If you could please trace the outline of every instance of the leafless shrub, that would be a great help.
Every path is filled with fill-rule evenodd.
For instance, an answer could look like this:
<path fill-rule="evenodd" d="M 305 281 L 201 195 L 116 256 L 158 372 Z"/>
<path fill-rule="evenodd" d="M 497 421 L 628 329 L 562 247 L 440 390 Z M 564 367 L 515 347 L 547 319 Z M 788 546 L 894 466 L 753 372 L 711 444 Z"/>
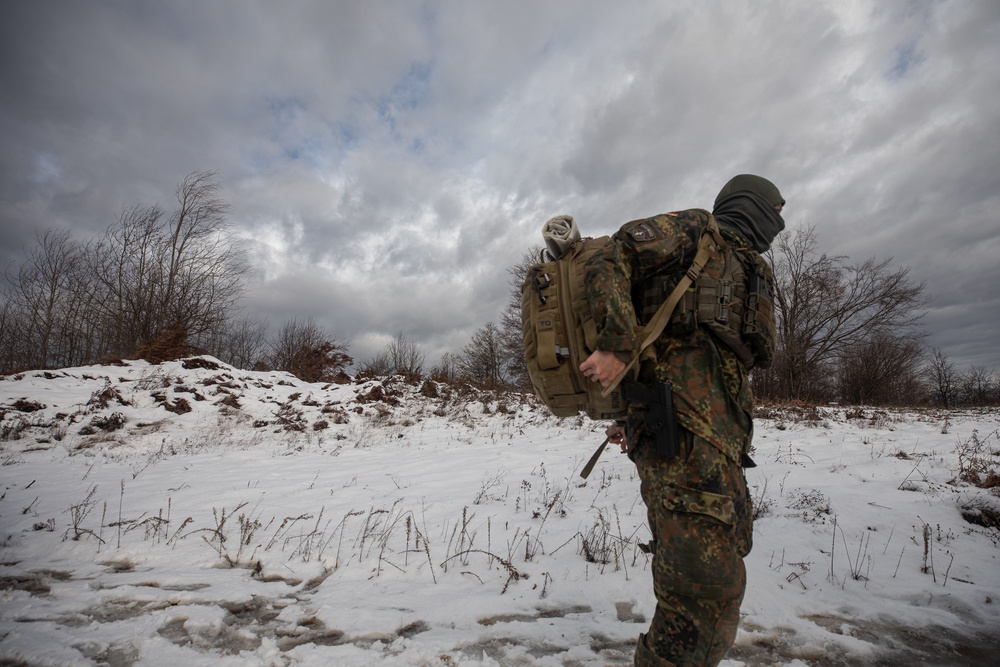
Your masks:
<path fill-rule="evenodd" d="M 112 432 L 121 429 L 125 424 L 127 420 L 123 414 L 116 412 L 109 415 L 98 415 L 93 417 L 90 422 L 91 427 L 107 432 Z"/>
<path fill-rule="evenodd" d="M 269 342 L 271 352 L 269 364 L 273 369 L 288 371 L 305 382 L 334 382 L 353 361 L 347 353 L 348 349 L 347 343 L 337 341 L 324 332 L 310 319 L 303 321 L 293 317 L 282 327 L 276 338 Z"/>
<path fill-rule="evenodd" d="M 801 518 L 807 523 L 826 523 L 827 519 L 831 514 L 830 499 L 821 492 L 815 489 L 794 491 L 789 494 L 788 508 L 801 511 Z"/>
<path fill-rule="evenodd" d="M 109 379 L 103 388 L 93 393 L 87 403 L 88 407 L 105 409 L 113 402 L 123 405 L 130 405 L 131 403 L 121 395 L 119 391 L 112 386 Z"/>
<path fill-rule="evenodd" d="M 346 411 L 342 406 L 334 405 L 326 405 L 321 410 L 322 414 L 326 416 L 336 424 L 344 424 L 349 423 L 349 418 Z"/>
<path fill-rule="evenodd" d="M 361 366 L 361 372 L 373 377 L 380 377 L 396 375 L 418 378 L 422 376 L 425 354 L 413 340 L 406 337 L 403 332 L 399 332 L 396 337 L 377 354 L 363 362 Z"/>
<path fill-rule="evenodd" d="M 105 541 L 96 533 L 93 530 L 83 527 L 83 523 L 97 504 L 95 497 L 98 488 L 96 485 L 92 485 L 83 501 L 70 507 L 68 511 L 71 519 L 71 527 L 64 536 L 64 540 L 68 536 L 70 531 L 72 531 L 72 540 L 79 541 L 84 535 L 89 535 L 95 538 L 103 545 Z"/>
<path fill-rule="evenodd" d="M 442 568 L 451 560 L 458 558 L 467 558 L 469 554 L 481 554 L 487 556 L 491 562 L 496 561 L 504 568 L 508 575 L 501 591 L 501 595 L 506 593 L 511 583 L 523 579 L 527 579 L 529 575 L 521 572 L 514 566 L 510 559 L 506 559 L 496 554 L 486 550 L 480 549 L 467 549 L 467 550 L 454 554 L 440 564 Z"/>
<path fill-rule="evenodd" d="M 33 425 L 31 421 L 19 415 L 11 419 L 5 420 L 0 427 L 0 441 L 11 441 L 20 439 L 22 433 Z"/>
<path fill-rule="evenodd" d="M 188 343 L 188 333 L 181 325 L 173 324 L 165 327 L 155 333 L 152 339 L 141 344 L 133 355 L 133 359 L 141 359 L 153 364 L 176 360 L 196 354 L 197 350 Z"/>
<path fill-rule="evenodd" d="M 813 427 L 824 425 L 826 419 L 816 404 L 812 404 L 801 401 L 790 401 L 786 402 L 765 402 L 754 406 L 754 417 L 760 419 L 770 419 L 775 421 L 775 426 L 780 430 L 785 430 L 789 424 L 802 424 Z"/>
<path fill-rule="evenodd" d="M 614 523 L 612 523 L 610 515 L 606 515 L 605 510 L 599 510 L 593 526 L 585 532 L 579 532 L 569 541 L 578 540 L 578 552 L 587 562 L 602 566 L 599 571 L 603 573 L 608 565 L 614 565 L 614 571 L 625 569 L 627 578 L 627 568 L 630 562 L 634 566 L 641 554 L 649 548 L 645 545 L 641 545 L 634 539 L 640 527 L 635 529 L 631 535 L 625 536 L 622 531 L 620 519 L 616 507 L 614 513 Z M 552 551 L 553 555 L 565 546 L 564 543 Z"/>
<path fill-rule="evenodd" d="M 496 495 L 496 490 L 500 489 L 503 485 L 505 480 L 506 474 L 503 470 L 498 469 L 495 474 L 489 476 L 485 475 L 483 481 L 481 488 L 472 504 L 478 505 L 491 500 L 499 500 L 500 496 Z M 505 490 L 504 495 L 507 495 Z"/>
<path fill-rule="evenodd" d="M 522 286 L 531 266 L 538 263 L 542 248 L 536 245 L 523 253 L 518 264 L 508 269 L 508 299 L 501 316 L 499 331 L 499 338 L 502 352 L 506 362 L 505 378 L 510 386 L 521 392 L 529 393 L 533 392 L 527 370 L 523 347 L 523 335 L 521 309 Z"/>
<path fill-rule="evenodd" d="M 893 332 L 883 331 L 872 334 L 864 340 L 857 342 L 845 349 L 839 358 L 838 394 L 841 400 L 850 404 L 877 405 L 909 405 L 923 392 L 920 380 L 922 353 L 922 346 L 918 338 L 897 335 Z"/>
<path fill-rule="evenodd" d="M 959 463 L 958 480 L 983 489 L 1000 489 L 1000 451 L 995 443 L 1000 431 L 995 431 L 980 439 L 978 431 L 974 430 L 968 440 L 959 443 L 956 449 Z"/>
<path fill-rule="evenodd" d="M 458 366 L 459 356 L 449 352 L 444 352 L 439 363 L 430 369 L 429 375 L 431 381 L 442 383 L 450 383 L 456 381 L 459 377 L 461 372 Z"/>
<path fill-rule="evenodd" d="M 245 316 L 234 320 L 227 320 L 219 330 L 213 332 L 211 337 L 201 343 L 214 356 L 234 367 L 244 369 L 253 369 L 265 366 L 268 347 L 267 340 L 268 321 L 257 321 Z"/>
<path fill-rule="evenodd" d="M 767 493 L 769 481 L 769 478 L 765 478 L 762 484 L 753 487 L 754 491 L 751 502 L 752 510 L 752 519 L 755 520 L 770 515 L 773 510 L 775 502 Z"/>
<path fill-rule="evenodd" d="M 302 432 L 306 430 L 307 426 L 307 422 L 301 409 L 297 408 L 292 401 L 279 406 L 279 410 L 274 413 L 276 420 L 282 427 L 286 431 Z"/>
<path fill-rule="evenodd" d="M 250 543 L 254 534 L 261 526 L 259 521 L 244 514 L 240 514 L 238 518 L 240 534 L 234 554 L 231 549 L 230 526 L 234 515 L 246 506 L 247 502 L 243 502 L 227 513 L 224 507 L 220 510 L 212 508 L 215 527 L 196 529 L 180 537 L 183 538 L 198 533 L 206 533 L 201 535 L 202 539 L 214 549 L 222 560 L 232 568 L 240 563 L 244 547 Z M 171 539 L 178 539 L 176 533 Z"/>

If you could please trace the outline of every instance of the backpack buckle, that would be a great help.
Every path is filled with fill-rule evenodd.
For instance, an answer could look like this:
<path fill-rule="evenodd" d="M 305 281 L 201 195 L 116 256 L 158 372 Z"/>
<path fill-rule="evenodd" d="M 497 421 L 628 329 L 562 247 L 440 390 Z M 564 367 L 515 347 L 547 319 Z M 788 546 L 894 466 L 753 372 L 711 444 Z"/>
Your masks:
<path fill-rule="evenodd" d="M 545 304 L 548 298 L 542 294 L 542 290 L 547 289 L 551 284 L 551 280 L 548 274 L 543 272 L 542 267 L 532 267 L 530 274 L 530 280 L 539 298 L 541 304 Z"/>

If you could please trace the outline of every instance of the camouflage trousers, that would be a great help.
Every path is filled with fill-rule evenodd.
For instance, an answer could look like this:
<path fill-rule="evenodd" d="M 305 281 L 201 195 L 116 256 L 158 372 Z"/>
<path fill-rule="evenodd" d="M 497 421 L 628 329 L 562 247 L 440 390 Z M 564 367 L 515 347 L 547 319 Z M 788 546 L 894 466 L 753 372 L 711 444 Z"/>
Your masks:
<path fill-rule="evenodd" d="M 743 558 L 752 547 L 752 512 L 744 472 L 741 466 L 704 440 L 681 429 L 679 456 L 669 460 L 656 457 L 652 441 L 643 442 L 634 454 L 652 535 L 652 574 L 657 606 L 649 630 L 639 638 L 634 661 L 639 666 L 693 666 L 718 665 L 734 642 L 739 622 L 739 611 L 747 583 Z"/>

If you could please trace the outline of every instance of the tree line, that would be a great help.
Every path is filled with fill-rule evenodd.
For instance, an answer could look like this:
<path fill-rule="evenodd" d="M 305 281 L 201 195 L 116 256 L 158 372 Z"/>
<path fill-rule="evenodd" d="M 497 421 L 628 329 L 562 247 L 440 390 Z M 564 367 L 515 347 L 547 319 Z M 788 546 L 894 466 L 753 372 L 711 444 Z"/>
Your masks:
<path fill-rule="evenodd" d="M 355 365 L 346 341 L 337 340 L 311 320 L 290 319 L 269 337 L 267 324 L 241 315 L 241 304 L 252 269 L 242 248 L 229 233 L 228 204 L 221 198 L 215 172 L 198 171 L 186 176 L 176 189 L 176 207 L 168 214 L 157 206 L 125 208 L 105 232 L 87 242 L 74 241 L 68 231 L 43 231 L 18 267 L 7 267 L 0 297 L 0 369 L 6 371 L 66 367 L 172 351 L 209 353 L 236 367 L 288 371 L 308 381 L 333 381 L 352 368 L 367 376 L 408 375 L 450 382 L 461 381 L 488 388 L 531 391 L 523 358 L 520 306 L 521 284 L 528 267 L 536 262 L 540 248 L 532 248 L 508 273 L 509 299 L 498 320 L 479 327 L 461 351 L 445 353 L 437 364 L 429 366 L 420 346 L 400 332 L 379 352 Z M 808 228 L 780 235 L 769 255 L 775 274 L 775 306 L 778 322 L 776 358 L 770 369 L 754 369 L 750 378 L 755 395 L 762 400 L 888 405 L 932 404 L 947 407 L 1000 404 L 1000 379 L 995 371 L 976 366 L 962 373 L 940 350 L 927 350 L 921 319 L 925 305 L 925 284 L 912 282 L 907 268 L 894 268 L 890 259 L 852 263 L 849 258 L 818 253 L 815 229 Z"/>
<path fill-rule="evenodd" d="M 844 256 L 829 256 L 818 252 L 815 228 L 809 227 L 780 235 L 769 254 L 775 275 L 775 301 L 778 329 L 776 358 L 771 368 L 753 370 L 751 379 L 755 395 L 769 400 L 900 406 L 934 405 L 944 407 L 1000 405 L 1000 378 L 996 371 L 974 366 L 962 374 L 941 350 L 927 347 L 928 335 L 921 322 L 927 305 L 926 284 L 911 281 L 907 267 L 893 267 L 891 258 L 877 260 L 873 257 L 857 263 Z"/>
<path fill-rule="evenodd" d="M 169 215 L 157 206 L 124 208 L 115 223 L 95 239 L 82 243 L 73 240 L 68 230 L 43 232 L 17 269 L 6 268 L 0 322 L 2 365 L 7 369 L 22 367 L 49 368 L 91 363 L 108 354 L 126 354 L 149 342 L 169 326 L 183 329 L 191 338 L 208 343 L 223 334 L 238 306 L 250 267 L 236 245 L 228 239 L 227 203 L 220 198 L 218 185 L 212 172 L 197 172 L 187 176 L 177 189 L 178 207 Z"/>
<path fill-rule="evenodd" d="M 98 237 L 82 242 L 74 240 L 68 230 L 42 232 L 19 266 L 5 268 L 0 307 L 0 369 L 6 371 L 68 367 L 131 357 L 203 350 L 241 368 L 265 367 L 291 371 L 311 380 L 329 379 L 352 363 L 346 344 L 329 337 L 311 321 L 289 320 L 272 339 L 267 337 L 267 324 L 241 316 L 241 304 L 251 270 L 245 252 L 229 233 L 228 203 L 222 199 L 215 172 L 199 171 L 187 175 L 176 189 L 176 207 L 168 214 L 158 206 L 135 206 L 123 209 L 115 221 Z"/>

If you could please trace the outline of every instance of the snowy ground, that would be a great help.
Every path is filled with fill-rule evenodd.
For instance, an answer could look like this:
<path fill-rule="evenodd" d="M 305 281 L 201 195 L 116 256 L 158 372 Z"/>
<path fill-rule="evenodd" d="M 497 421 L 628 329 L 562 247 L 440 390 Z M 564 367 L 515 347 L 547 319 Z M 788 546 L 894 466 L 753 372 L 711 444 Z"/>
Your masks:
<path fill-rule="evenodd" d="M 0 665 L 601 665 L 630 663 L 635 637 L 645 629 L 654 606 L 647 558 L 636 546 L 649 538 L 633 467 L 625 456 L 607 451 L 588 482 L 577 473 L 602 438 L 603 425 L 580 420 L 555 420 L 527 401 L 400 379 L 336 385 L 307 384 L 285 374 L 238 371 L 204 356 L 179 362 L 31 372 L 0 379 Z M 844 408 L 779 412 L 758 421 L 755 457 L 760 466 L 747 473 L 759 512 L 740 633 L 725 665 L 982 665 L 1000 650 L 1000 531 L 995 526 L 998 496 L 955 481 L 960 463 L 1000 464 L 1000 412 L 894 413 Z"/>

